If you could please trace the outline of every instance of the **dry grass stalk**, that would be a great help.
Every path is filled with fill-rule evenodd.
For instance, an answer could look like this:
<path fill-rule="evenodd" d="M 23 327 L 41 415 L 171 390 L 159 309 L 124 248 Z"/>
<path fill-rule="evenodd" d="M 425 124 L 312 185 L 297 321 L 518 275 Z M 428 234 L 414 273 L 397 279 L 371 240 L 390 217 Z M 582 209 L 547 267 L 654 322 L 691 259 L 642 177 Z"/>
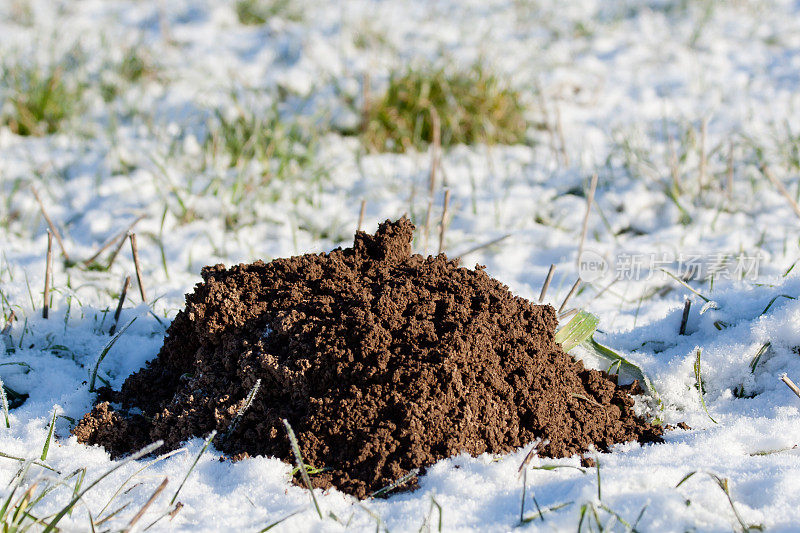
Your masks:
<path fill-rule="evenodd" d="M 8 335 L 9 334 L 14 321 L 16 318 L 15 313 L 16 312 L 12 309 L 7 319 L 4 327 L 2 331 L 0 334 L 4 335 Z"/>
<path fill-rule="evenodd" d="M 580 262 L 583 250 L 588 229 L 588 225 L 589 217 L 597 185 L 598 176 L 595 172 L 592 177 L 589 191 L 587 197 L 587 203 L 585 215 L 583 221 L 580 241 L 577 258 L 578 266 Z"/>
<path fill-rule="evenodd" d="M 726 172 L 727 178 L 726 191 L 729 198 L 732 198 L 733 194 L 734 174 L 734 150 L 733 141 L 729 141 L 729 146 L 728 157 L 727 174 Z"/>
<path fill-rule="evenodd" d="M 556 131 L 558 135 L 559 139 L 560 147 L 560 152 L 562 159 L 564 167 L 569 167 L 570 163 L 566 148 L 566 144 L 561 115 L 560 109 L 557 104 L 553 107 L 555 108 L 556 122 Z"/>
<path fill-rule="evenodd" d="M 159 28 L 162 38 L 166 44 L 173 44 L 174 42 L 171 35 L 166 7 L 166 4 L 164 0 L 160 0 L 158 3 L 158 16 Z"/>
<path fill-rule="evenodd" d="M 556 267 L 555 264 L 551 264 L 549 270 L 542 287 L 539 298 L 539 304 L 543 304 L 548 289 L 552 279 Z"/>
<path fill-rule="evenodd" d="M 362 231 L 363 226 L 363 222 L 365 214 L 366 201 L 362 199 L 361 202 L 359 216 L 358 220 L 357 231 Z"/>
<path fill-rule="evenodd" d="M 127 234 L 133 229 L 138 222 L 145 218 L 145 215 L 140 215 L 125 229 L 116 234 L 102 245 L 100 249 L 88 259 L 83 262 L 84 266 L 88 266 L 95 262 L 103 252 L 110 248 L 112 244 L 121 240 L 122 244 L 127 237 Z"/>
<path fill-rule="evenodd" d="M 528 466 L 537 453 L 539 445 L 543 442 L 541 438 L 537 438 L 533 443 L 531 448 L 521 463 L 518 469 L 518 479 L 520 475 L 521 476 L 526 467 Z"/>
<path fill-rule="evenodd" d="M 13 309 L 12 309 L 0 334 L 2 337 L 4 346 L 5 346 L 6 353 L 10 353 L 14 351 L 14 345 L 10 335 L 13 322 L 15 318 L 15 314 Z"/>
<path fill-rule="evenodd" d="M 132 530 L 133 526 L 137 523 L 166 487 L 168 483 L 168 479 L 166 476 L 164 479 L 154 492 L 137 513 L 130 521 L 126 527 L 123 531 L 127 533 Z"/>
<path fill-rule="evenodd" d="M 668 139 L 669 159 L 670 172 L 673 185 L 673 187 L 678 195 L 682 191 L 680 174 L 679 170 L 677 153 L 675 147 L 674 139 L 671 134 Z"/>
<path fill-rule="evenodd" d="M 39 206 L 45 220 L 49 227 L 50 232 L 55 236 L 63 255 L 67 263 L 71 262 L 70 256 L 67 252 L 61 237 L 52 220 L 49 216 L 41 199 L 35 187 L 31 186 L 31 190 Z"/>
<path fill-rule="evenodd" d="M 455 259 L 460 259 L 468 255 L 481 250 L 488 247 L 501 242 L 507 239 L 513 235 L 511 232 L 502 236 L 476 246 L 465 251 L 456 256 L 455 255 Z"/>
<path fill-rule="evenodd" d="M 362 82 L 362 131 L 365 131 L 368 125 L 371 109 L 371 77 L 369 71 L 363 73 Z"/>
<path fill-rule="evenodd" d="M 774 177 L 764 162 L 760 166 L 760 170 L 765 177 L 773 184 L 784 197 L 792 208 L 796 215 L 800 218 L 800 207 L 782 183 Z"/>
<path fill-rule="evenodd" d="M 578 289 L 581 283 L 581 279 L 582 278 L 578 277 L 567 295 L 561 305 L 558 311 L 559 314 L 563 313 L 566 309 L 567 305 L 569 301 L 574 295 Z"/>
<path fill-rule="evenodd" d="M 617 283 L 621 279 L 618 277 L 616 277 L 603 288 L 600 290 L 590 299 L 583 306 L 586 307 L 591 303 L 607 292 L 611 287 Z"/>
<path fill-rule="evenodd" d="M 787 374 L 783 374 L 781 378 L 781 379 L 792 391 L 796 395 L 800 398 L 800 387 L 799 387 L 789 378 Z"/>
<path fill-rule="evenodd" d="M 559 158 L 559 152 L 557 146 L 554 128 L 551 124 L 543 91 L 541 86 L 537 80 L 535 89 L 539 102 L 540 109 L 542 114 L 542 118 L 543 124 L 549 134 L 550 142 L 550 148 L 553 154 L 554 161 L 558 162 Z"/>
<path fill-rule="evenodd" d="M 429 197 L 425 222 L 425 247 L 427 250 L 432 219 L 432 209 L 436 186 L 438 165 L 439 165 L 439 153 L 441 149 L 441 123 L 439 115 L 435 108 L 431 106 L 429 109 L 433 127 L 433 141 L 431 147 L 431 165 L 429 177 Z"/>
<path fill-rule="evenodd" d="M 686 329 L 688 322 L 689 315 L 691 307 L 691 300 L 687 298 L 685 301 L 682 317 L 679 330 L 679 335 L 686 335 Z"/>
<path fill-rule="evenodd" d="M 127 292 L 130 286 L 131 280 L 131 276 L 126 276 L 114 316 L 114 323 L 111 328 L 109 332 L 110 335 L 113 335 L 116 329 L 127 294 Z"/>
<path fill-rule="evenodd" d="M 444 240 L 446 229 L 446 219 L 448 214 L 448 210 L 450 198 L 451 191 L 446 188 L 444 197 L 443 210 L 440 223 L 439 240 L 438 253 L 440 254 L 444 252 Z"/>
<path fill-rule="evenodd" d="M 112 266 L 125 243 L 129 239 L 130 231 L 126 231 L 122 236 L 122 238 L 118 241 L 117 245 L 109 256 L 109 259 L 105 269 L 109 270 Z"/>
<path fill-rule="evenodd" d="M 147 304 L 147 300 L 144 286 L 143 284 L 137 245 L 135 233 L 130 233 L 129 236 L 137 281 L 139 288 L 141 297 L 143 302 Z"/>
<path fill-rule="evenodd" d="M 578 312 L 580 310 L 577 308 L 572 308 L 556 316 L 559 321 L 563 321 L 565 319 L 570 317 Z"/>
<path fill-rule="evenodd" d="M 46 268 L 44 284 L 43 299 L 43 306 L 42 315 L 44 319 L 49 319 L 50 282 L 52 274 L 52 246 L 53 234 L 49 229 L 47 233 L 48 237 L 48 241 L 46 257 Z"/>
<path fill-rule="evenodd" d="M 179 513 L 183 506 L 182 502 L 177 502 L 175 506 L 172 511 L 171 510 L 168 516 L 169 516 L 170 521 Z"/>
<path fill-rule="evenodd" d="M 94 526 L 98 526 L 103 524 L 107 522 L 113 518 L 117 516 L 129 506 L 131 502 L 128 502 L 123 505 L 105 516 L 97 521 L 93 522 Z"/>
<path fill-rule="evenodd" d="M 706 184 L 707 164 L 707 152 L 706 148 L 707 140 L 707 128 L 708 122 L 707 118 L 703 118 L 701 122 L 700 133 L 700 144 L 699 151 L 700 149 L 699 174 L 699 189 L 702 191 Z"/>

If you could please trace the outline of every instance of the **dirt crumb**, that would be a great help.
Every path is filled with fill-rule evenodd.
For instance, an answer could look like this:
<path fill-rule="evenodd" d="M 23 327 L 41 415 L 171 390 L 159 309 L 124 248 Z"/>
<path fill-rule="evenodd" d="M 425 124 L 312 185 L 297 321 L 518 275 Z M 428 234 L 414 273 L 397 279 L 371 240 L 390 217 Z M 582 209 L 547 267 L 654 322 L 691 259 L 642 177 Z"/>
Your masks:
<path fill-rule="evenodd" d="M 99 403 L 73 430 L 81 442 L 103 445 L 115 455 L 126 454 L 160 438 L 172 449 L 187 439 L 218 430 L 215 446 L 228 456 L 267 455 L 293 461 L 282 419 L 287 419 L 297 435 L 305 462 L 325 471 L 311 477 L 317 487 L 334 487 L 363 499 L 418 467 L 421 472 L 440 459 L 459 454 L 506 453 L 541 438 L 549 442 L 538 451 L 542 456 L 565 457 L 627 441 L 659 442 L 662 430 L 634 414 L 632 394 L 637 386 L 620 387 L 607 373 L 586 369 L 554 343 L 555 310 L 518 297 L 479 268 L 467 270 L 443 255 L 426 257 L 410 253 L 414 226 L 406 218 L 382 224 L 374 235 L 358 231 L 352 248 L 224 268 L 223 264 L 204 268 L 202 278 L 171 325 L 158 357 L 127 379 L 119 393 L 103 395 L 122 403 L 115 411 L 108 402 Z M 230 424 L 259 379 L 260 387 L 250 408 L 234 425 Z"/>

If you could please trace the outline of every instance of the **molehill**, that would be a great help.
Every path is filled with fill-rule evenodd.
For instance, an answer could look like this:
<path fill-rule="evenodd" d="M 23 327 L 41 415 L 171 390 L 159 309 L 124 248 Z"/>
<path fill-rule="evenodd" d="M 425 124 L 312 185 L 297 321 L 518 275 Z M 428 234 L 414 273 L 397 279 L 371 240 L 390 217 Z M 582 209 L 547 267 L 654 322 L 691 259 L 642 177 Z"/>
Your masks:
<path fill-rule="evenodd" d="M 119 392 L 104 391 L 97 404 L 73 430 L 80 442 L 103 445 L 115 456 L 128 453 L 160 438 L 172 449 L 187 439 L 217 430 L 216 448 L 233 457 L 267 454 L 291 462 L 293 457 L 282 419 L 288 420 L 296 433 L 305 463 L 326 470 L 310 478 L 317 487 L 335 487 L 362 499 L 418 468 L 421 472 L 438 460 L 460 454 L 505 453 L 542 438 L 548 442 L 537 451 L 542 456 L 563 457 L 628 441 L 659 442 L 662 430 L 634 414 L 632 394 L 638 385 L 618 386 L 614 376 L 585 368 L 554 343 L 555 315 L 553 307 L 537 305 L 514 295 L 480 268 L 466 269 L 444 256 L 428 257 L 410 253 L 414 226 L 406 218 L 382 224 L 374 235 L 358 231 L 352 248 L 224 268 L 223 264 L 203 268 L 202 278 L 171 325 L 158 357 L 127 379 Z M 261 384 L 248 410 L 232 423 L 259 379 Z"/>

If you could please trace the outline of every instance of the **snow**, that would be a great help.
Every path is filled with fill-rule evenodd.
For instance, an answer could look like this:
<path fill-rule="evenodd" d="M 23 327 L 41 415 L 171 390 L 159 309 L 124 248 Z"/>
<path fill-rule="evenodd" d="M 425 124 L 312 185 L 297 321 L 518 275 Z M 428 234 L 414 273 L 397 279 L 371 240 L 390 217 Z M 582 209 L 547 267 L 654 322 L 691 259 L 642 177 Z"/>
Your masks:
<path fill-rule="evenodd" d="M 68 60 L 67 83 L 117 81 L 112 69 L 135 47 L 157 71 L 121 88 L 116 99 L 106 103 L 95 88 L 84 91 L 82 112 L 57 133 L 43 138 L 21 137 L 0 126 L 0 309 L 18 316 L 9 334 L 15 349 L 0 361 L 2 382 L 30 398 L 11 413 L 9 429 L 0 428 L 0 453 L 38 459 L 53 411 L 75 419 L 90 409 L 89 376 L 107 340 L 119 287 L 134 268 L 127 243 L 108 272 L 64 268 L 57 258 L 50 320 L 40 318 L 47 228 L 28 185 L 36 185 L 73 258 L 84 259 L 141 215 L 136 232 L 150 308 L 141 303 L 135 277 L 119 325 L 137 319 L 103 359 L 98 376 L 115 387 L 159 351 L 166 326 L 207 264 L 243 262 L 332 249 L 352 240 L 362 199 L 366 200 L 365 230 L 407 212 L 421 227 L 427 208 L 431 153 L 365 154 L 356 139 L 334 133 L 359 121 L 347 98 L 359 102 L 365 73 L 377 95 L 392 68 L 429 61 L 467 65 L 481 57 L 524 93 L 532 122 L 561 123 L 563 140 L 532 128 L 529 146 L 458 146 L 444 152 L 432 217 L 440 218 L 444 185 L 451 190 L 446 249 L 456 255 L 509 234 L 505 240 L 462 257 L 467 265 L 480 264 L 522 297 L 536 298 L 551 262 L 558 266 L 547 299 L 558 307 L 578 274 L 576 262 L 588 180 L 596 171 L 599 181 L 585 248 L 608 261 L 610 275 L 590 282 L 571 302 L 601 317 L 598 338 L 648 374 L 662 402 L 642 397 L 637 408 L 670 424 L 685 422 L 693 429 L 669 431 L 660 446 L 620 445 L 599 457 L 600 491 L 596 469 L 528 470 L 526 516 L 536 512 L 531 493 L 542 508 L 572 502 L 524 526 L 536 530 L 575 530 L 585 503 L 596 505 L 602 524 L 625 529 L 600 503 L 629 523 L 647 531 L 726 531 L 741 527 L 724 493 L 708 473 L 729 479 L 730 496 L 743 521 L 773 530 L 794 530 L 800 516 L 800 401 L 779 378 L 800 379 L 800 280 L 790 268 L 800 256 L 797 217 L 785 197 L 758 171 L 757 146 L 773 174 L 795 198 L 798 190 L 800 4 L 787 0 L 734 2 L 589 0 L 571 2 L 491 0 L 302 1 L 303 21 L 274 18 L 262 26 L 240 26 L 231 1 L 183 0 L 173 2 L 16 0 L 0 3 L 0 56 L 3 68 Z M 435 464 L 421 480 L 419 490 L 361 503 L 334 490 L 316 494 L 323 511 L 339 518 L 319 520 L 306 492 L 288 482 L 291 466 L 269 457 L 227 463 L 212 449 L 203 455 L 180 492 L 181 512 L 156 523 L 151 530 L 258 530 L 294 512 L 276 531 L 374 529 L 377 521 L 392 531 L 417 530 L 424 525 L 449 531 L 507 531 L 518 525 L 522 486 L 517 470 L 528 449 L 503 457 L 457 457 Z M 261 170 L 256 164 L 239 175 L 223 161 L 208 161 L 204 141 L 216 109 L 228 117 L 265 111 L 277 101 L 282 118 L 300 117 L 319 133 L 313 157 L 328 177 L 271 182 L 248 191 L 238 203 L 227 193 L 238 180 L 252 184 Z M 664 254 L 670 272 L 680 267 L 679 256 L 759 257 L 757 276 L 726 276 L 692 284 L 715 308 L 656 269 L 607 287 L 626 255 Z M 204 443 L 200 438 L 136 476 L 105 512 L 130 504 L 104 527 L 123 528 L 166 476 L 170 485 L 135 527 L 142 529 L 161 515 Z M 115 464 L 104 450 L 80 445 L 69 434 L 70 421 L 59 417 L 46 464 L 66 475 L 85 466 L 90 481 Z M 127 464 L 92 489 L 62 525 L 84 531 L 89 508 L 96 518 L 120 485 L 148 461 Z M 50 494 L 37 509 L 41 517 L 58 511 L 72 493 L 69 486 Z M 17 461 L 0 458 L 1 496 L 20 467 Z M 664 192 L 671 181 L 674 150 L 680 182 L 679 208 Z M 439 227 L 414 242 L 417 252 L 435 252 Z M 701 191 L 700 130 L 706 121 L 706 188 Z M 707 414 L 701 404 L 693 365 L 699 348 Z M 686 296 L 693 299 L 685 336 L 677 335 Z M 577 459 L 534 459 L 532 465 L 579 466 Z M 734 189 L 727 190 L 729 145 L 733 147 Z M 53 473 L 33 465 L 25 483 Z M 0 82 L 2 111 L 9 111 L 8 84 Z M 770 345 L 752 370 L 752 359 L 768 341 Z M 225 223 L 235 213 L 240 224 Z"/>

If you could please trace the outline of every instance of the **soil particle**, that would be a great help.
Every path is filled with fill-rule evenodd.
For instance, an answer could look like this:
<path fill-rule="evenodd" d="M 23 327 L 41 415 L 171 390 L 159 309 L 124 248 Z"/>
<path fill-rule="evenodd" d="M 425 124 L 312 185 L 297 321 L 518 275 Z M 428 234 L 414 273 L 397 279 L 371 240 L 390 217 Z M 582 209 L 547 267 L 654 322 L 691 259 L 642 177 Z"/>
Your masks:
<path fill-rule="evenodd" d="M 73 430 L 81 442 L 104 445 L 114 456 L 128 453 L 160 438 L 172 449 L 187 439 L 218 430 L 215 446 L 229 456 L 264 455 L 293 460 L 281 419 L 287 419 L 296 432 L 305 463 L 329 470 L 311 477 L 316 487 L 332 486 L 362 499 L 417 468 L 423 471 L 438 460 L 459 454 L 506 453 L 541 438 L 549 442 L 538 450 L 541 456 L 564 457 L 626 441 L 659 442 L 662 430 L 634 414 L 632 397 L 638 386 L 619 387 L 612 375 L 585 368 L 554 343 L 555 310 L 517 297 L 481 269 L 462 268 L 444 256 L 426 257 L 410 253 L 414 226 L 406 218 L 381 224 L 375 235 L 357 231 L 353 248 L 225 268 L 222 264 L 202 269 L 203 280 L 186 299 L 186 307 L 174 319 L 158 357 L 127 379 L 119 393 L 103 395 L 122 405 L 115 411 L 108 402 L 99 403 Z M 262 382 L 251 406 L 229 432 L 230 423 L 259 378 Z M 144 416 L 127 414 L 136 407 Z"/>

